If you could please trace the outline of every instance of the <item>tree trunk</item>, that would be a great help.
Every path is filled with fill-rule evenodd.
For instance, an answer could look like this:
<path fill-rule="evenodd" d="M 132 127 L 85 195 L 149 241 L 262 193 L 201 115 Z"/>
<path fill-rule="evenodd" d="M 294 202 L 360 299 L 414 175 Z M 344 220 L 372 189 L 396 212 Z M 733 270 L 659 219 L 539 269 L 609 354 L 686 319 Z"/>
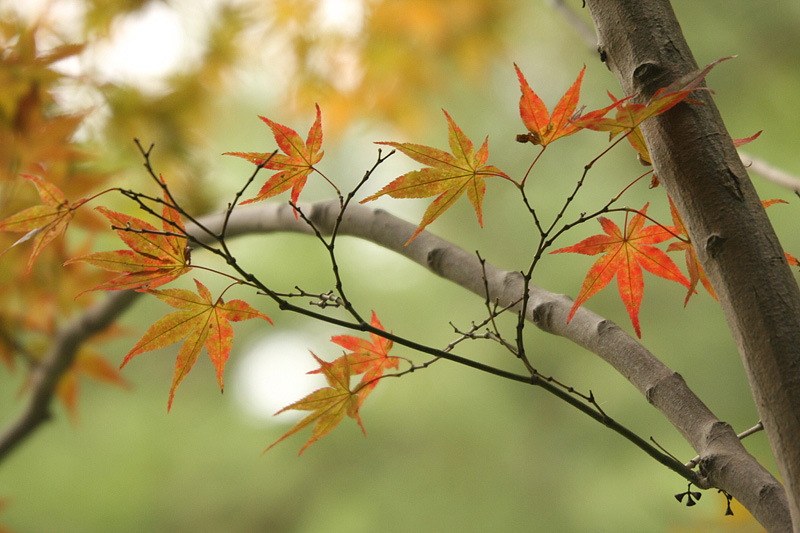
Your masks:
<path fill-rule="evenodd" d="M 642 125 L 656 173 L 674 201 L 685 223 L 700 260 L 717 294 L 737 345 L 786 490 L 794 531 L 800 531 L 800 345 L 800 292 L 786 261 L 783 252 L 709 93 L 701 90 L 691 96 L 705 105 L 683 103 Z M 683 35 L 668 0 L 586 0 L 596 27 L 601 57 L 615 74 L 626 94 L 638 93 L 642 103 L 650 98 L 656 90 L 698 68 Z"/>

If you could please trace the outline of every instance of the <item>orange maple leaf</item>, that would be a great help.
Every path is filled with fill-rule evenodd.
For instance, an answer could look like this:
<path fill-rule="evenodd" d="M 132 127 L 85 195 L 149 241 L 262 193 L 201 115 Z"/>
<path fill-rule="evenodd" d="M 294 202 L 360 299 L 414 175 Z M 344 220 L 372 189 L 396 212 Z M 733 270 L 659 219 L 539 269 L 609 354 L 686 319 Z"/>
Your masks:
<path fill-rule="evenodd" d="M 29 273 L 35 260 L 44 247 L 65 231 L 73 217 L 76 209 L 86 203 L 87 199 L 81 199 L 72 204 L 67 201 L 62 191 L 54 185 L 38 177 L 30 175 L 22 175 L 34 184 L 44 204 L 31 207 L 0 221 L 0 231 L 27 232 L 24 236 L 11 245 L 9 249 L 28 240 L 33 239 L 33 248 L 26 269 L 25 274 Z"/>
<path fill-rule="evenodd" d="M 689 274 L 689 282 L 688 291 L 684 305 L 688 304 L 691 295 L 695 293 L 698 280 L 704 286 L 711 296 L 718 300 L 717 296 L 700 263 L 690 238 L 681 217 L 671 198 L 668 197 L 674 226 L 677 234 L 684 237 L 685 241 L 680 240 L 669 244 L 667 252 L 684 250 L 686 263 Z"/>
<path fill-rule="evenodd" d="M 400 359 L 387 355 L 393 345 L 392 341 L 370 332 L 370 340 L 348 335 L 334 336 L 331 341 L 350 351 L 341 357 L 342 363 L 348 365 L 352 375 L 364 374 L 360 382 L 364 387 L 359 391 L 362 396 L 362 401 L 376 386 L 384 371 L 398 367 Z M 373 310 L 371 324 L 375 328 L 385 330 Z M 323 372 L 321 368 L 309 373 L 318 373 Z"/>
<path fill-rule="evenodd" d="M 124 273 L 89 290 L 115 290 L 132 289 L 141 290 L 156 288 L 169 282 L 190 271 L 190 252 L 185 238 L 178 235 L 186 232 L 178 210 L 167 203 L 163 206 L 162 219 L 163 231 L 140 219 L 101 207 L 96 209 L 110 220 L 120 238 L 131 249 L 92 253 L 69 260 L 65 264 L 82 261 L 112 272 Z"/>
<path fill-rule="evenodd" d="M 572 246 L 556 250 L 550 253 L 579 253 L 587 255 L 603 254 L 590 269 L 584 281 L 568 317 L 569 322 L 580 306 L 609 283 L 616 276 L 621 297 L 628 311 L 637 336 L 641 337 L 638 315 L 639 308 L 643 296 L 644 286 L 641 267 L 663 278 L 675 281 L 689 288 L 689 282 L 665 252 L 651 245 L 671 239 L 677 234 L 676 229 L 658 225 L 644 226 L 646 213 L 649 203 L 628 222 L 624 235 L 615 223 L 603 217 L 597 217 L 606 235 L 592 236 Z"/>
<path fill-rule="evenodd" d="M 555 107 L 551 116 L 539 96 L 532 90 L 519 67 L 514 64 L 519 80 L 522 94 L 519 105 L 521 118 L 530 133 L 529 140 L 534 144 L 539 144 L 544 147 L 559 138 L 572 135 L 582 128 L 569 120 L 575 117 L 585 66 L 580 72 L 575 82 L 563 96 Z"/>
<path fill-rule="evenodd" d="M 690 284 L 688 288 L 689 289 L 685 301 L 686 306 L 691 296 L 695 291 L 698 281 L 701 282 L 711 296 L 718 300 L 718 298 L 700 262 L 684 224 L 671 198 L 668 197 L 670 205 L 670 209 L 677 234 L 683 237 L 686 241 L 680 241 L 669 244 L 667 252 L 684 250 Z M 781 199 L 771 199 L 762 201 L 763 208 L 767 208 L 775 204 L 782 203 L 784 204 L 789 203 Z M 754 135 L 745 139 L 733 139 L 736 146 L 750 142 L 759 136 L 761 132 L 760 131 Z M 796 258 L 785 252 L 784 252 L 789 264 L 800 266 Z"/>
<path fill-rule="evenodd" d="M 320 365 L 320 369 L 311 372 L 322 372 L 330 386 L 315 391 L 300 400 L 289 405 L 278 411 L 276 415 L 289 410 L 303 410 L 312 412 L 300 421 L 275 442 L 265 449 L 264 453 L 288 437 L 315 423 L 311 436 L 301 449 L 299 455 L 303 453 L 309 446 L 330 432 L 341 422 L 345 415 L 355 419 L 366 436 L 365 430 L 359 414 L 359 410 L 363 402 L 363 396 L 359 394 L 362 384 L 357 385 L 353 391 L 350 387 L 351 366 L 342 357 L 331 363 L 325 362 L 311 352 L 314 357 Z"/>
<path fill-rule="evenodd" d="M 764 130 L 759 130 L 758 132 L 751 136 L 744 138 L 732 139 L 734 146 L 738 148 L 739 147 L 748 144 L 758 138 Z"/>
<path fill-rule="evenodd" d="M 431 223 L 450 207 L 466 192 L 482 227 L 482 202 L 486 187 L 484 177 L 497 176 L 510 179 L 507 175 L 494 166 L 485 164 L 488 158 L 488 136 L 477 153 L 471 141 L 455 123 L 448 113 L 444 111 L 449 127 L 449 142 L 452 154 L 427 146 L 409 143 L 385 142 L 375 143 L 390 146 L 399 150 L 416 161 L 429 166 L 429 168 L 409 172 L 395 179 L 377 193 L 364 199 L 361 203 L 372 201 L 383 195 L 388 195 L 393 198 L 423 198 L 438 195 L 425 212 L 418 228 L 405 244 L 408 244 Z"/>
<path fill-rule="evenodd" d="M 269 179 L 261 189 L 255 198 L 242 202 L 244 204 L 261 201 L 277 195 L 291 188 L 291 201 L 296 203 L 310 173 L 314 170 L 314 166 L 322 159 L 324 152 L 320 151 L 322 143 L 321 109 L 316 104 L 316 119 L 310 129 L 305 144 L 296 131 L 262 116 L 258 117 L 271 128 L 277 143 L 284 154 L 259 153 L 229 152 L 225 154 L 240 157 L 271 170 L 281 170 Z"/>
<path fill-rule="evenodd" d="M 629 131 L 628 140 L 640 155 L 643 162 L 650 164 L 650 156 L 639 127 L 642 122 L 647 119 L 665 112 L 686 99 L 689 94 L 696 90 L 701 89 L 699 85 L 715 65 L 732 57 L 725 57 L 711 63 L 680 78 L 668 86 L 660 88 L 651 98 L 647 104 L 636 103 L 629 101 L 634 95 L 618 101 L 612 94 L 608 93 L 613 102 L 612 107 L 618 108 L 615 118 L 603 118 L 609 108 L 603 108 L 603 113 L 593 112 L 569 121 L 575 126 L 600 131 L 609 131 L 610 139 L 614 138 L 618 133 Z"/>
<path fill-rule="evenodd" d="M 233 330 L 230 321 L 236 322 L 256 318 L 261 318 L 273 324 L 267 316 L 241 300 L 223 301 L 221 296 L 214 301 L 209 291 L 202 283 L 194 279 L 199 294 L 183 289 L 146 290 L 169 305 L 179 310 L 166 315 L 154 323 L 145 333 L 133 349 L 126 356 L 119 368 L 124 367 L 132 358 L 138 354 L 167 346 L 185 338 L 177 357 L 175 370 L 168 401 L 168 411 L 170 410 L 176 389 L 191 369 L 204 345 L 216 369 L 219 386 L 223 391 L 223 371 L 232 346 Z"/>

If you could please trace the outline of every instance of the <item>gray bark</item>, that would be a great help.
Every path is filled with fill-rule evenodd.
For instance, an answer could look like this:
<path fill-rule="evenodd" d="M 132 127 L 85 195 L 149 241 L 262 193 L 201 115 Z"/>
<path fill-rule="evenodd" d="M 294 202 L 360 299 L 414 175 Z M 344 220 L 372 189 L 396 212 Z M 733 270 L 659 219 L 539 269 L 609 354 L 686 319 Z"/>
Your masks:
<path fill-rule="evenodd" d="M 709 93 L 701 90 L 691 96 L 706 105 L 680 104 L 659 117 L 646 121 L 642 127 L 656 172 L 678 208 L 703 266 L 718 296 L 739 351 L 786 490 L 794 531 L 800 531 L 800 293 L 784 257 L 783 252 Z M 668 0 L 588 0 L 587 4 L 597 29 L 599 50 L 627 94 L 639 94 L 639 100 L 645 102 L 660 88 L 695 70 L 697 66 Z"/>

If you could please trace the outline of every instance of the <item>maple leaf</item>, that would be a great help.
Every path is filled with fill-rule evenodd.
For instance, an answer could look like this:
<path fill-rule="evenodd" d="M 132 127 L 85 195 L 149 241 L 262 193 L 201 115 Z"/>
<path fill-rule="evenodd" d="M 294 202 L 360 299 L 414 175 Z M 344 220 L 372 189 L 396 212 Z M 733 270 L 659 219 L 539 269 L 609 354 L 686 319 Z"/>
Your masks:
<path fill-rule="evenodd" d="M 305 144 L 295 130 L 275 122 L 263 116 L 258 117 L 263 121 L 268 124 L 272 131 L 278 145 L 284 154 L 259 153 L 229 152 L 224 154 L 240 157 L 271 170 L 281 170 L 269 179 L 261 189 L 256 197 L 242 202 L 244 204 L 265 200 L 292 188 L 291 201 L 296 203 L 310 173 L 314 170 L 314 166 L 322 159 L 324 152 L 320 151 L 322 143 L 321 109 L 316 104 L 316 119 L 310 129 Z"/>
<path fill-rule="evenodd" d="M 514 64 L 519 80 L 522 94 L 519 105 L 520 115 L 524 124 L 530 133 L 528 140 L 534 144 L 539 144 L 544 147 L 559 138 L 574 134 L 582 128 L 569 120 L 575 117 L 585 66 L 580 72 L 576 80 L 570 88 L 563 96 L 555 107 L 551 116 L 539 96 L 532 90 L 519 67 Z"/>
<path fill-rule="evenodd" d="M 232 346 L 233 330 L 230 321 L 236 322 L 256 318 L 261 318 L 273 324 L 267 316 L 240 299 L 224 302 L 221 297 L 213 301 L 210 292 L 202 283 L 195 279 L 198 293 L 183 289 L 146 290 L 169 305 L 179 310 L 166 315 L 154 323 L 125 357 L 120 367 L 124 367 L 133 357 L 139 354 L 167 346 L 185 338 L 177 357 L 175 370 L 168 400 L 168 411 L 170 410 L 176 389 L 191 369 L 204 345 L 216 370 L 219 387 L 223 391 L 223 371 Z"/>
<path fill-rule="evenodd" d="M 364 387 L 359 391 L 363 400 L 376 386 L 384 371 L 394 368 L 398 368 L 399 358 L 387 355 L 394 342 L 374 333 L 370 333 L 370 340 L 348 335 L 334 336 L 331 341 L 350 351 L 341 357 L 342 363 L 348 365 L 352 375 L 364 374 L 360 382 Z M 375 328 L 385 330 L 373 310 L 371 324 Z M 318 373 L 322 372 L 322 368 L 309 372 Z"/>
<path fill-rule="evenodd" d="M 299 410 L 312 411 L 276 441 L 264 450 L 264 453 L 288 437 L 315 423 L 311 436 L 301 449 L 299 455 L 303 453 L 309 446 L 333 430 L 343 419 L 345 415 L 355 419 L 366 436 L 365 430 L 359 414 L 359 410 L 363 402 L 363 397 L 359 394 L 362 384 L 357 385 L 354 391 L 350 387 L 351 366 L 341 358 L 329 363 L 322 360 L 311 351 L 313 356 L 320 365 L 320 369 L 311 372 L 322 372 L 329 386 L 315 391 L 300 400 L 289 405 L 278 411 L 276 415 L 289 410 Z"/>
<path fill-rule="evenodd" d="M 33 239 L 33 248 L 24 274 L 29 274 L 35 260 L 44 247 L 65 231 L 73 217 L 76 209 L 86 203 L 87 199 L 81 199 L 72 204 L 67 201 L 62 191 L 56 186 L 38 177 L 30 175 L 22 175 L 34 184 L 44 204 L 30 207 L 5 219 L 0 222 L 0 231 L 27 232 L 23 237 L 19 239 L 0 255 L 4 254 L 9 249 L 28 240 Z"/>
<path fill-rule="evenodd" d="M 689 276 L 689 282 L 688 291 L 684 305 L 687 305 L 691 295 L 694 293 L 699 280 L 713 298 L 718 300 L 718 298 L 700 263 L 690 238 L 681 217 L 671 198 L 668 196 L 674 226 L 677 234 L 684 237 L 685 241 L 671 242 L 667 249 L 668 252 L 685 250 L 685 259 Z"/>
<path fill-rule="evenodd" d="M 593 112 L 569 121 L 575 126 L 600 131 L 609 131 L 609 138 L 613 139 L 619 133 L 629 131 L 628 140 L 640 155 L 643 162 L 650 164 L 650 156 L 639 127 L 644 120 L 658 115 L 670 109 L 687 98 L 689 94 L 696 90 L 701 89 L 699 85 L 710 71 L 719 63 L 732 57 L 726 57 L 715 61 L 680 78 L 668 86 L 658 89 L 646 105 L 629 101 L 634 95 L 618 101 L 612 94 L 608 93 L 613 102 L 612 107 L 618 108 L 615 118 L 604 118 L 608 108 L 603 108 L 604 113 Z"/>
<path fill-rule="evenodd" d="M 615 223 L 604 217 L 597 217 L 606 235 L 592 236 L 572 246 L 556 250 L 550 253 L 579 253 L 587 255 L 603 254 L 590 269 L 584 281 L 568 317 L 569 322 L 580 306 L 609 283 L 616 275 L 620 294 L 628 312 L 637 335 L 641 337 L 638 315 L 644 289 L 642 267 L 655 275 L 689 286 L 689 282 L 666 253 L 651 245 L 672 239 L 677 232 L 675 228 L 653 225 L 644 227 L 648 203 L 628 223 L 624 235 Z"/>
<path fill-rule="evenodd" d="M 764 130 L 759 130 L 758 132 L 751 136 L 745 138 L 733 139 L 733 143 L 735 147 L 739 147 L 749 143 L 753 141 L 759 137 Z"/>
<path fill-rule="evenodd" d="M 430 167 L 409 172 L 395 179 L 377 193 L 364 199 L 361 203 L 371 201 L 385 195 L 395 198 L 423 198 L 438 195 L 425 212 L 417 229 L 405 244 L 407 245 L 432 222 L 448 209 L 466 192 L 478 218 L 479 223 L 482 227 L 482 202 L 486 187 L 484 177 L 495 176 L 510 179 L 507 175 L 494 166 L 485 164 L 488 158 L 488 136 L 484 141 L 477 153 L 471 141 L 455 123 L 448 113 L 444 111 L 449 127 L 449 143 L 452 154 L 427 146 L 409 143 L 379 142 L 375 144 L 392 146 L 414 160 Z"/>
<path fill-rule="evenodd" d="M 695 289 L 699 280 L 711 296 L 718 300 L 718 298 L 700 262 L 684 224 L 671 198 L 668 197 L 671 213 L 677 234 L 684 237 L 685 241 L 680 241 L 672 243 L 668 246 L 667 252 L 685 250 L 685 257 L 690 283 L 684 305 L 687 304 L 692 294 L 696 293 Z M 781 199 L 762 200 L 763 207 L 766 208 L 778 203 L 789 203 Z M 761 131 L 746 139 L 734 140 L 736 146 L 750 142 L 759 136 Z M 790 265 L 795 264 L 800 265 L 795 258 L 788 253 L 784 252 L 787 259 Z M 737 141 L 745 141 L 738 144 Z"/>
<path fill-rule="evenodd" d="M 163 231 L 140 219 L 101 207 L 95 208 L 110 220 L 120 238 L 131 249 L 98 252 L 71 259 L 65 263 L 85 262 L 106 270 L 123 274 L 93 288 L 89 291 L 135 289 L 140 291 L 158 287 L 167 283 L 190 271 L 190 252 L 185 239 L 177 234 L 185 233 L 185 228 L 177 210 L 167 203 L 163 206 L 162 219 Z"/>

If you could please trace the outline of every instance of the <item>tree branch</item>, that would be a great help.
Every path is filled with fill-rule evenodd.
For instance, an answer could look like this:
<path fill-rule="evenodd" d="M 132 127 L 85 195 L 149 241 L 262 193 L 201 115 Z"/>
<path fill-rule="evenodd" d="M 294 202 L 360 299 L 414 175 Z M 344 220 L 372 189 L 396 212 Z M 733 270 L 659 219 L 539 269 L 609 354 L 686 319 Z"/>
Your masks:
<path fill-rule="evenodd" d="M 568 296 L 551 293 L 530 283 L 530 297 L 525 314 L 527 320 L 546 332 L 564 337 L 600 356 L 631 382 L 651 404 L 664 414 L 701 457 L 698 486 L 722 488 L 742 502 L 762 523 L 773 524 L 782 516 L 789 516 L 783 488 L 743 447 L 731 427 L 717 418 L 689 389 L 680 375 L 672 371 L 617 325 L 583 307 L 578 310 L 570 323 L 566 320 L 573 302 Z M 376 243 L 426 267 L 434 273 L 486 298 L 487 287 L 491 300 L 502 306 L 518 302 L 523 293 L 522 274 L 502 270 L 466 251 L 427 232 L 422 232 L 408 247 L 404 245 L 417 227 L 384 211 L 356 204 L 348 208 L 338 228 L 339 236 L 349 235 Z M 40 378 L 34 384 L 34 397 L 21 417 L 0 437 L 0 459 L 47 418 L 48 408 L 58 371 L 66 369 L 81 342 L 115 320 L 134 300 L 136 292 L 115 293 L 61 330 L 47 359 L 47 378 Z M 291 232 L 313 235 L 313 230 L 304 221 L 295 219 L 291 206 L 280 204 L 238 207 L 227 221 L 227 237 L 276 232 Z M 340 207 L 337 200 L 299 206 L 320 231 L 328 234 L 337 222 Z M 213 232 L 220 230 L 227 217 L 225 213 L 201 218 L 200 223 Z M 201 240 L 209 239 L 208 234 L 188 225 L 186 230 Z"/>

